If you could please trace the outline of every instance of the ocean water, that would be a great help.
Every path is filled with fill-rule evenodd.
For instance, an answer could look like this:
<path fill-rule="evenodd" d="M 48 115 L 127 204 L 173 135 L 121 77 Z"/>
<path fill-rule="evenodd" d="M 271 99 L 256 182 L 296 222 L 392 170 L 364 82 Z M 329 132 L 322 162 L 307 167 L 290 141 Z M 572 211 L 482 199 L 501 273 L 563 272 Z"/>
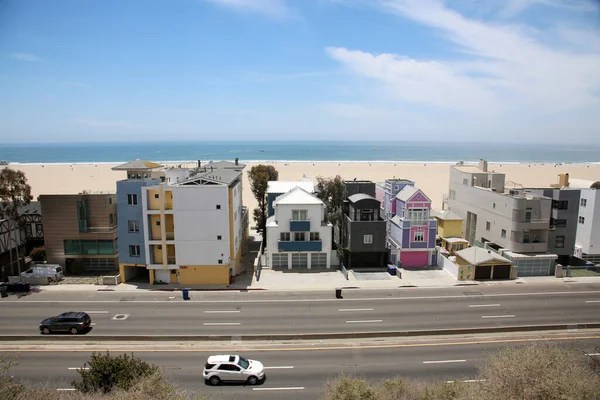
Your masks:
<path fill-rule="evenodd" d="M 45 163 L 126 162 L 138 158 L 158 162 L 203 160 L 201 161 L 232 160 L 238 157 L 241 162 L 262 161 L 375 161 L 436 162 L 454 162 L 459 161 L 472 162 L 483 159 L 493 162 L 518 163 L 600 163 L 600 147 L 569 144 L 558 145 L 483 143 L 398 142 L 335 142 L 331 141 L 275 142 L 246 142 L 222 141 L 220 142 L 161 142 L 139 143 L 86 143 L 68 144 L 64 143 L 44 144 L 3 144 L 0 148 L 0 160 L 15 163 Z"/>

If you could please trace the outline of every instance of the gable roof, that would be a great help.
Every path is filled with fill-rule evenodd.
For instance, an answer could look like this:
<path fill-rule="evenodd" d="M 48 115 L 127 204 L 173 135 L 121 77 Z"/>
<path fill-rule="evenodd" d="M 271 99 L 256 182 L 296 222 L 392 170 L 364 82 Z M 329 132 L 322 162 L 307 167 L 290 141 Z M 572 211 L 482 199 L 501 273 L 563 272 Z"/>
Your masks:
<path fill-rule="evenodd" d="M 404 202 L 408 202 L 412 197 L 419 193 L 426 199 L 425 201 L 431 202 L 431 201 L 421 190 L 410 185 L 406 185 L 396 194 L 395 198 L 400 200 Z"/>
<path fill-rule="evenodd" d="M 214 184 L 230 186 L 234 182 L 242 175 L 241 171 L 226 169 L 217 169 L 215 170 L 201 173 L 194 176 L 184 181 L 176 183 L 172 186 L 207 185 Z"/>
<path fill-rule="evenodd" d="M 491 250 L 487 250 L 479 247 L 474 246 L 459 251 L 455 253 L 458 257 L 459 256 L 470 264 L 476 266 L 493 260 L 497 260 L 509 264 L 512 262 Z"/>
<path fill-rule="evenodd" d="M 304 178 L 304 179 L 297 181 L 268 181 L 267 193 L 278 193 L 282 194 L 288 192 L 296 187 L 299 187 L 309 193 L 314 193 L 314 185 L 311 179 Z"/>
<path fill-rule="evenodd" d="M 443 210 L 439 211 L 437 210 L 431 209 L 430 214 L 432 217 L 436 217 L 440 219 L 445 221 L 448 220 L 463 220 L 463 218 L 459 216 L 455 213 L 450 210 Z"/>
<path fill-rule="evenodd" d="M 296 187 L 288 192 L 277 197 L 273 205 L 286 204 L 300 205 L 307 204 L 319 204 L 324 205 L 323 201 L 317 197 L 313 194 L 306 191 L 300 187 Z"/>
<path fill-rule="evenodd" d="M 111 169 L 117 171 L 128 170 L 149 170 L 163 167 L 163 165 L 153 162 L 145 160 L 137 159 L 114 167 Z"/>

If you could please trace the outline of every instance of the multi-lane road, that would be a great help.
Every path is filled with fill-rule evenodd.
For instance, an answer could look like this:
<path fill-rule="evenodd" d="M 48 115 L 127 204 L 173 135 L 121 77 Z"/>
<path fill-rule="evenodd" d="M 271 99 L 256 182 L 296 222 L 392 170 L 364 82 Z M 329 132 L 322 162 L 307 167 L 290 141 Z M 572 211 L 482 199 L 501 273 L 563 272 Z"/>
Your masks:
<path fill-rule="evenodd" d="M 367 332 L 493 327 L 525 325 L 600 323 L 600 285 L 584 290 L 557 289 L 555 285 L 550 289 L 525 290 L 521 288 L 455 288 L 451 291 L 424 290 L 404 292 L 371 293 L 371 297 L 365 297 L 365 292 L 346 291 L 343 299 L 336 299 L 326 293 L 312 293 L 295 296 L 252 293 L 224 295 L 210 294 L 192 294 L 192 301 L 183 301 L 178 294 L 165 292 L 140 295 L 117 293 L 62 293 L 59 298 L 55 294 L 29 296 L 2 304 L 2 317 L 0 321 L 0 336 L 38 334 L 38 324 L 43 319 L 65 311 L 86 311 L 92 316 L 94 327 L 88 336 L 153 335 L 177 336 L 182 335 L 262 335 Z"/>
<path fill-rule="evenodd" d="M 373 382 L 396 377 L 407 377 L 432 380 L 471 380 L 477 378 L 477 367 L 484 360 L 486 353 L 499 349 L 506 344 L 503 340 L 479 340 L 478 343 L 466 341 L 439 345 L 434 343 L 423 343 L 405 346 L 374 345 L 370 346 L 349 346 L 334 350 L 318 347 L 271 351 L 261 350 L 242 350 L 244 356 L 262 361 L 266 367 L 267 380 L 259 386 L 235 385 L 225 385 L 217 387 L 206 386 L 202 378 L 202 369 L 207 356 L 213 352 L 206 350 L 186 349 L 178 352 L 166 351 L 143 351 L 134 353 L 149 362 L 163 366 L 166 375 L 183 388 L 205 395 L 212 399 L 279 399 L 317 399 L 326 381 L 344 373 L 363 377 Z M 10 373 L 17 378 L 36 384 L 42 383 L 53 389 L 69 389 L 72 381 L 78 378 L 77 369 L 82 367 L 89 358 L 89 352 L 72 352 L 33 351 L 8 353 L 16 360 Z M 592 353 L 600 339 L 579 339 L 572 335 L 569 341 L 559 342 L 568 345 L 575 344 L 585 351 Z"/>

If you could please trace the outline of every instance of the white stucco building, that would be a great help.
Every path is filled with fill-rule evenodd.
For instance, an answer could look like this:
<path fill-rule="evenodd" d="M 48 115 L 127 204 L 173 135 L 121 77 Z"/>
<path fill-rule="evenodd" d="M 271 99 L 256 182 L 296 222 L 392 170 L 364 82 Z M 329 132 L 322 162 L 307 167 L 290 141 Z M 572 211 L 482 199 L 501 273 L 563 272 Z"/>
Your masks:
<path fill-rule="evenodd" d="M 587 181 L 572 179 L 570 187 L 581 187 L 579 211 L 575 244 L 575 256 L 582 258 L 597 265 L 600 264 L 600 181 Z"/>
<path fill-rule="evenodd" d="M 324 203 L 316 196 L 299 187 L 295 187 L 288 192 L 277 197 L 273 203 L 274 215 L 268 218 L 266 226 L 267 234 L 267 265 L 271 268 L 304 269 L 330 268 L 331 262 L 332 236 L 332 224 L 325 221 L 326 211 Z"/>

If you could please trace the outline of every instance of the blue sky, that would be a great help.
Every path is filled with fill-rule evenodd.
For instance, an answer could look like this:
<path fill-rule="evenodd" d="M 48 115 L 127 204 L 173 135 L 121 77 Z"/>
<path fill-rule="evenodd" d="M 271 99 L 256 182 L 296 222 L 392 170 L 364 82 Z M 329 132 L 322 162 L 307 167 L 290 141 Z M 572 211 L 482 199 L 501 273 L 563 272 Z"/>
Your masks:
<path fill-rule="evenodd" d="M 0 142 L 126 141 L 147 140 L 339 140 L 459 140 L 585 142 L 600 144 L 600 8 L 597 0 L 117 0 L 0 0 Z"/>

